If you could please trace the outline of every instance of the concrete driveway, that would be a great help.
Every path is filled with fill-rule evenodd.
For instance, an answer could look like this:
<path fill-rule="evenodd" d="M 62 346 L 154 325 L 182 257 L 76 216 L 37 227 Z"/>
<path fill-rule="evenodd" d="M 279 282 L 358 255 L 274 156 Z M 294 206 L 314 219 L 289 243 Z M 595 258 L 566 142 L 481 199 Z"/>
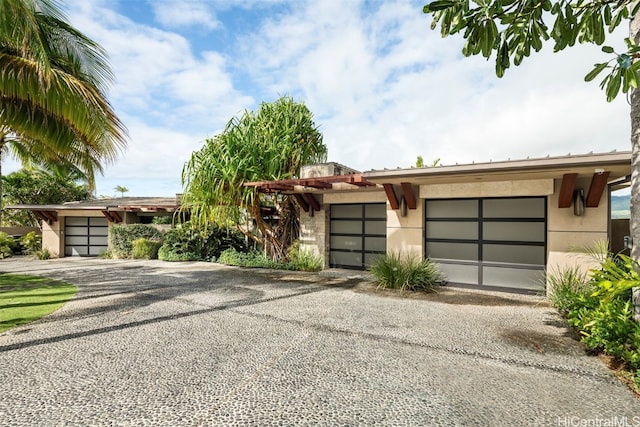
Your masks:
<path fill-rule="evenodd" d="M 203 263 L 176 263 L 87 259 L 40 260 L 11 259 L 0 261 L 0 271 L 28 273 L 63 279 L 79 286 L 79 295 L 57 312 L 35 323 L 0 334 L 0 425 L 16 426 L 81 425 L 514 425 L 640 425 L 640 402 L 597 358 L 586 355 L 580 344 L 571 338 L 563 320 L 539 297 L 447 290 L 427 298 L 403 298 L 368 291 L 358 278 L 347 274 L 323 275 L 238 269 Z"/>

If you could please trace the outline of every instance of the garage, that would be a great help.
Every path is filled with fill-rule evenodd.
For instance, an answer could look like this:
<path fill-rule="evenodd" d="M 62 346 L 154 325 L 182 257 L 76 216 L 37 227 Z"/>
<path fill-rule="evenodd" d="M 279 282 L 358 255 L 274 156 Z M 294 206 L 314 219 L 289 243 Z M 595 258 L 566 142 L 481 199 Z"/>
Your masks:
<path fill-rule="evenodd" d="M 543 290 L 543 274 L 546 262 L 547 208 L 547 197 L 508 198 L 430 199 L 425 200 L 425 243 L 426 255 L 440 264 L 450 283 L 519 289 L 529 291 Z"/>
<path fill-rule="evenodd" d="M 64 232 L 65 236 L 64 243 L 64 252 L 65 256 L 97 256 L 108 249 L 108 222 L 106 218 L 102 217 L 65 217 L 65 223 Z"/>
<path fill-rule="evenodd" d="M 386 203 L 361 203 L 359 204 L 333 204 L 330 208 L 330 267 L 364 270 L 375 257 L 386 253 Z"/>

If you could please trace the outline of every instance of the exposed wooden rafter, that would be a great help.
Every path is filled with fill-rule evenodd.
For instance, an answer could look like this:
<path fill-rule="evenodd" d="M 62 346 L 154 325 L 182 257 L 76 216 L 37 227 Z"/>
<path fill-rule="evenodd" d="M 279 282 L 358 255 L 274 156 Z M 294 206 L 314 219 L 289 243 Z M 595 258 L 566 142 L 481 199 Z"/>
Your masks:
<path fill-rule="evenodd" d="M 601 198 L 604 190 L 607 186 L 608 178 L 610 172 L 606 171 L 594 173 L 591 182 L 587 195 L 586 200 L 586 207 L 598 207 Z"/>
<path fill-rule="evenodd" d="M 100 212 L 107 218 L 108 222 L 115 223 L 120 223 L 122 222 L 122 218 L 117 211 L 110 211 L 104 210 Z"/>
<path fill-rule="evenodd" d="M 306 198 L 309 205 L 314 211 L 318 211 L 322 208 L 321 207 L 318 201 L 317 201 L 312 193 L 305 193 Z"/>
<path fill-rule="evenodd" d="M 295 193 L 294 196 L 297 202 L 300 207 L 304 212 L 308 212 L 309 210 L 309 206 L 308 202 L 304 199 L 303 195 L 299 193 Z"/>
<path fill-rule="evenodd" d="M 46 218 L 48 223 L 51 224 L 57 221 L 57 213 L 54 211 L 41 211 L 42 215 Z"/>
<path fill-rule="evenodd" d="M 50 223 L 48 218 L 40 211 L 36 210 L 32 210 L 32 212 L 39 220 L 48 222 L 49 223 Z"/>
<path fill-rule="evenodd" d="M 387 183 L 383 184 L 384 189 L 388 200 L 392 209 L 395 210 L 399 209 L 399 203 L 393 187 L 393 184 Z"/>
<path fill-rule="evenodd" d="M 402 182 L 401 185 L 406 204 L 406 206 L 410 209 L 416 209 L 417 204 L 416 203 L 416 199 L 413 190 L 412 184 L 408 182 Z"/>
<path fill-rule="evenodd" d="M 558 208 L 570 208 L 572 201 L 578 174 L 576 173 L 567 173 L 563 175 L 558 201 Z"/>

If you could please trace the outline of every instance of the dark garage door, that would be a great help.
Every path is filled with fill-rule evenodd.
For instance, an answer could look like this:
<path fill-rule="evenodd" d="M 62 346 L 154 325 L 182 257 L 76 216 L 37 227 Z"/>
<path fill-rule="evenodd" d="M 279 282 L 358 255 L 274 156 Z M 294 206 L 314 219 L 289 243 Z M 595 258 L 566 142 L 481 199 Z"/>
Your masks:
<path fill-rule="evenodd" d="M 108 249 L 108 223 L 106 218 L 102 217 L 65 217 L 65 256 L 96 256 Z"/>
<path fill-rule="evenodd" d="M 425 246 L 427 256 L 440 263 L 443 271 L 452 283 L 503 287 L 530 290 L 540 290 L 543 271 L 546 263 L 546 197 L 523 197 L 519 198 L 493 198 L 425 200 Z"/>
<path fill-rule="evenodd" d="M 372 203 L 370 204 L 338 204 L 331 205 L 330 216 L 330 266 L 335 267 L 353 269 L 365 269 L 377 255 L 386 254 L 386 203 Z"/>

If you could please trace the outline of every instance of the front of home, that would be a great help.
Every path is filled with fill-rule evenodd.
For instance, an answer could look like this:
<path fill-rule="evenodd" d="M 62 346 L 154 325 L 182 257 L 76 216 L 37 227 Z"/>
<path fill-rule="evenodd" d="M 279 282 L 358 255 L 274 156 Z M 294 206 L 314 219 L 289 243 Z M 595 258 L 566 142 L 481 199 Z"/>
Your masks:
<path fill-rule="evenodd" d="M 429 258 L 439 263 L 450 283 L 484 288 L 523 291 L 538 291 L 545 288 L 542 280 L 544 271 L 568 265 L 581 265 L 586 269 L 593 265 L 593 260 L 577 253 L 575 249 L 592 246 L 596 241 L 609 240 L 615 248 L 622 248 L 623 235 L 614 235 L 609 205 L 611 191 L 629 185 L 630 152 L 604 153 L 461 165 L 374 171 L 359 173 L 332 163 L 304 168 L 299 179 L 248 184 L 266 192 L 274 191 L 295 194 L 301 208 L 301 243 L 325 260 L 325 267 L 364 269 L 378 255 L 394 252 Z"/>
<path fill-rule="evenodd" d="M 576 248 L 588 247 L 599 241 L 608 240 L 615 251 L 622 249 L 624 236 L 629 227 L 610 218 L 610 196 L 612 191 L 629 185 L 631 169 L 631 152 L 605 153 L 459 165 L 360 172 L 335 163 L 304 166 L 299 179 L 246 183 L 262 192 L 293 194 L 300 205 L 301 241 L 303 247 L 322 257 L 326 268 L 365 269 L 375 257 L 392 252 L 432 259 L 438 263 L 450 283 L 492 289 L 523 291 L 541 291 L 543 272 L 575 264 L 587 269 L 593 266 L 593 260 L 576 252 Z M 54 256 L 95 256 L 108 248 L 108 229 L 114 224 L 148 222 L 151 216 L 173 214 L 180 206 L 179 200 L 172 198 L 119 198 L 70 203 L 52 206 L 19 206 L 35 213 L 43 222 L 43 245 Z"/>
<path fill-rule="evenodd" d="M 102 199 L 72 202 L 56 205 L 19 205 L 6 207 L 29 210 L 42 221 L 42 246 L 49 251 L 52 257 L 79 256 L 97 256 L 106 251 L 109 245 L 108 240 L 109 228 L 115 224 L 150 223 L 152 218 L 156 216 L 169 216 L 179 209 L 180 205 L 179 197 L 171 198 L 147 197 L 121 197 L 123 198 Z"/>

